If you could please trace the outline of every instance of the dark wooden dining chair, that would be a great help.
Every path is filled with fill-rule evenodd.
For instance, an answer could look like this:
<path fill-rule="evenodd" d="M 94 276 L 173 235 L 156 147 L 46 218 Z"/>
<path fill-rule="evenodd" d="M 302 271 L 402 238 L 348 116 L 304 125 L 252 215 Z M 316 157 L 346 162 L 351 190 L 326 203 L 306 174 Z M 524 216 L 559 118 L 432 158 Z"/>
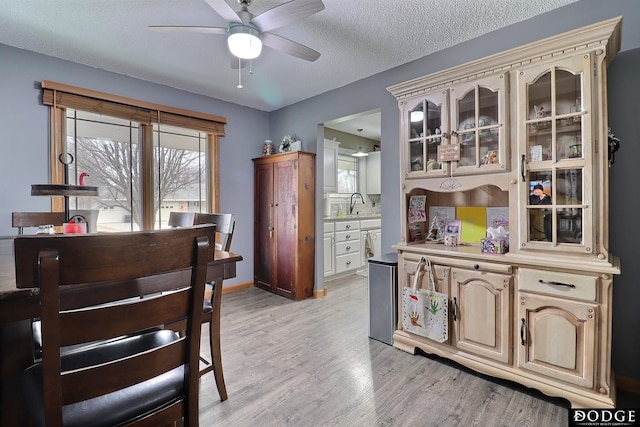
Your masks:
<path fill-rule="evenodd" d="M 16 284 L 20 287 L 38 287 L 40 294 L 43 351 L 41 360 L 25 370 L 21 379 L 25 402 L 36 426 L 165 425 L 174 423 L 198 426 L 199 360 L 202 307 L 208 262 L 214 259 L 214 226 L 199 226 L 185 228 L 124 233 L 17 237 L 14 242 L 16 269 Z M 182 337 L 163 326 L 183 319 L 187 325 Z M 61 351 L 63 346 L 75 346 L 72 350 Z"/>
<path fill-rule="evenodd" d="M 201 376 L 209 372 L 213 371 L 216 384 L 220 397 L 222 401 L 226 400 L 228 396 L 224 379 L 222 364 L 220 336 L 220 317 L 221 313 L 222 281 L 207 284 L 207 292 L 211 295 L 206 295 L 204 301 L 202 323 L 208 324 L 209 330 L 209 342 L 211 361 L 201 356 L 204 366 L 200 370 Z M 216 239 L 217 237 L 216 249 L 225 251 L 229 251 L 235 226 L 235 218 L 233 214 L 208 213 L 196 213 L 194 221 L 195 224 L 216 224 Z"/>
<path fill-rule="evenodd" d="M 65 212 L 12 212 L 12 228 L 18 228 L 18 235 L 24 235 L 24 228 L 29 227 L 38 227 L 42 225 L 47 225 L 62 226 L 65 221 Z"/>

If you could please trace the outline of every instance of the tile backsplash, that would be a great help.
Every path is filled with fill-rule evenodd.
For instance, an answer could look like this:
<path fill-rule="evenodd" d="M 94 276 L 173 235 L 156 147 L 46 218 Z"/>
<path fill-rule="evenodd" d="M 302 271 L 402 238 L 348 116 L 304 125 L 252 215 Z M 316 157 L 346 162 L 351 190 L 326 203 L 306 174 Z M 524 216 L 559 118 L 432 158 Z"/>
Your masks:
<path fill-rule="evenodd" d="M 325 208 L 324 217 L 339 217 L 341 212 L 344 215 L 349 214 L 350 196 L 329 193 L 325 196 L 329 196 L 325 200 Z M 366 204 L 362 204 L 359 197 L 358 197 L 353 210 L 353 214 L 364 215 L 381 215 L 381 196 L 377 194 L 370 194 L 372 195 L 362 194 Z"/>

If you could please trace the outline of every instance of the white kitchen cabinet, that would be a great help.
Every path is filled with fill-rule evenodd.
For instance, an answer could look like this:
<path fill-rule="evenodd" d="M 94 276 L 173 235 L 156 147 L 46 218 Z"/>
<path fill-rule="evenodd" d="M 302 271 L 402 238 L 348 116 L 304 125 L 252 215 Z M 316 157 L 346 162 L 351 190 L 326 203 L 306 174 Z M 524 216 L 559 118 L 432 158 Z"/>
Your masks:
<path fill-rule="evenodd" d="M 381 242 L 381 218 L 372 218 L 368 219 L 364 219 L 360 220 L 361 246 L 361 265 L 366 266 L 368 262 L 368 256 L 366 248 L 367 236 L 368 234 L 371 238 L 372 248 L 374 257 L 379 257 L 382 255 Z"/>
<path fill-rule="evenodd" d="M 361 263 L 364 267 L 367 265 L 369 256 L 366 248 L 367 242 L 367 236 L 369 235 L 371 238 L 373 257 L 378 257 L 382 255 L 381 250 L 381 229 L 372 229 L 370 230 L 361 230 Z"/>
<path fill-rule="evenodd" d="M 613 277 L 620 273 L 619 259 L 609 252 L 607 100 L 607 67 L 620 47 L 621 18 L 618 17 L 391 87 L 400 109 L 401 219 L 400 242 L 392 247 L 400 252 L 398 290 L 411 285 L 410 276 L 421 256 L 428 256 L 434 265 L 450 268 L 449 310 L 450 341 L 442 344 L 404 331 L 400 323 L 394 335 L 394 347 L 413 353 L 418 349 L 450 359 L 479 372 L 513 381 L 568 400 L 574 408 L 616 407 L 611 366 L 611 346 Z M 425 212 L 432 206 L 453 208 L 458 215 L 462 208 L 498 208 L 509 215 L 500 219 L 510 225 L 509 254 L 482 253 L 481 233 L 458 247 L 445 247 L 440 243 L 411 236 L 428 234 L 429 221 L 409 222 L 409 205 L 415 195 L 425 199 Z M 542 205 L 530 197 L 536 184 L 542 185 L 550 203 Z M 417 225 L 422 233 L 410 232 Z"/>
<path fill-rule="evenodd" d="M 361 268 L 361 252 L 360 231 L 360 221 L 356 220 L 338 221 L 335 224 L 335 273 L 338 274 Z"/>
<path fill-rule="evenodd" d="M 337 176 L 338 154 L 338 148 L 340 143 L 332 140 L 324 139 L 324 181 L 323 188 L 325 192 L 330 192 L 334 193 L 337 192 Z"/>
<path fill-rule="evenodd" d="M 323 252 L 324 264 L 324 275 L 325 277 L 333 275 L 335 273 L 334 262 L 335 264 L 334 245 L 334 222 L 324 222 Z"/>
<path fill-rule="evenodd" d="M 366 158 L 366 194 L 381 194 L 381 151 L 372 151 Z"/>

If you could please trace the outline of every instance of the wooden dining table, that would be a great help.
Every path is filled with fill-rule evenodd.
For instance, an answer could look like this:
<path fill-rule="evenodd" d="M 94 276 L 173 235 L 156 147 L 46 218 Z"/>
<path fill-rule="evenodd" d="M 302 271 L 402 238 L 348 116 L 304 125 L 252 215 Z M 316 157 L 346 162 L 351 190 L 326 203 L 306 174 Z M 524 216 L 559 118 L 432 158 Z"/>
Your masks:
<path fill-rule="evenodd" d="M 0 371 L 1 375 L 0 398 L 0 425 L 4 427 L 29 425 L 29 417 L 26 411 L 21 395 L 19 379 L 21 372 L 33 363 L 33 354 L 32 319 L 40 316 L 40 309 L 39 292 L 37 288 L 21 288 L 16 284 L 15 263 L 13 245 L 13 238 L 0 239 Z M 236 263 L 242 260 L 241 256 L 234 253 L 215 250 L 214 260 L 210 262 L 207 271 L 207 281 L 216 283 L 236 276 Z"/>

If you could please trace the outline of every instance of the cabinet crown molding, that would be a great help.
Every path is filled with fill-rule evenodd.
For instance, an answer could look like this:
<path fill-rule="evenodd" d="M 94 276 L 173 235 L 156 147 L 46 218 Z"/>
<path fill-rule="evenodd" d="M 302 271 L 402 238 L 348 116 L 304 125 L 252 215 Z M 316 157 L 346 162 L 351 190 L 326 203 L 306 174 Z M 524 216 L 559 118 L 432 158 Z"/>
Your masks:
<path fill-rule="evenodd" d="M 475 80 L 482 77 L 506 72 L 513 68 L 544 61 L 559 55 L 563 55 L 569 52 L 592 51 L 598 49 L 605 49 L 607 64 L 611 62 L 616 54 L 620 49 L 622 16 L 607 20 L 507 50 L 418 78 L 388 87 L 387 90 L 400 101 L 409 98 L 441 88 L 469 80 Z"/>

